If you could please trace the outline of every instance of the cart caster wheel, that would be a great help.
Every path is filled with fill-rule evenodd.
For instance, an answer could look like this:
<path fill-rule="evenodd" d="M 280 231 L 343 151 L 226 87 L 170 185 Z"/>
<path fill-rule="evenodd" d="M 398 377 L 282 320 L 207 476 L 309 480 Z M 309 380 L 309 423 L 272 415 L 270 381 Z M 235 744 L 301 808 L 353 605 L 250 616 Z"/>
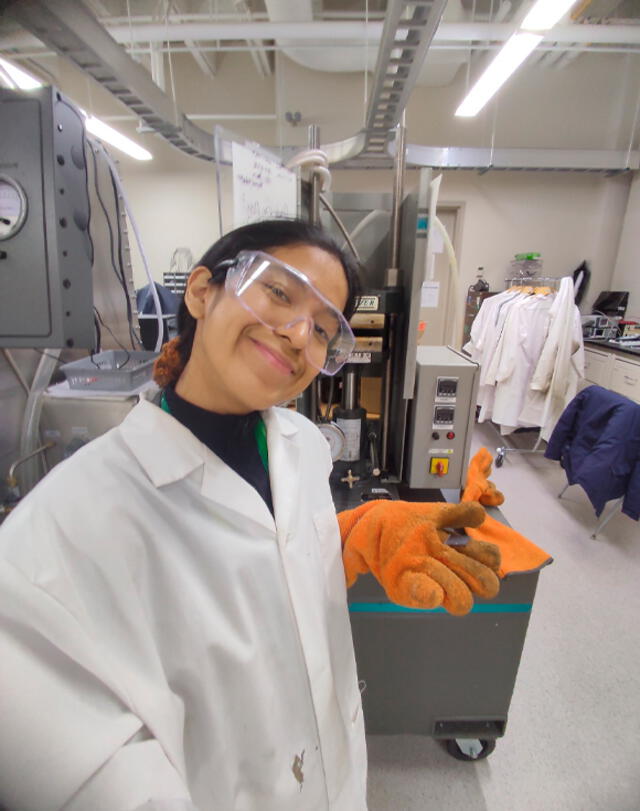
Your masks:
<path fill-rule="evenodd" d="M 499 451 L 498 452 L 495 459 L 495 465 L 498 469 L 499 468 L 503 466 L 504 458 L 505 458 L 504 454 Z"/>
<path fill-rule="evenodd" d="M 448 753 L 453 757 L 459 760 L 466 761 L 480 760 L 486 758 L 494 751 L 496 743 L 495 739 L 446 739 L 445 744 Z"/>

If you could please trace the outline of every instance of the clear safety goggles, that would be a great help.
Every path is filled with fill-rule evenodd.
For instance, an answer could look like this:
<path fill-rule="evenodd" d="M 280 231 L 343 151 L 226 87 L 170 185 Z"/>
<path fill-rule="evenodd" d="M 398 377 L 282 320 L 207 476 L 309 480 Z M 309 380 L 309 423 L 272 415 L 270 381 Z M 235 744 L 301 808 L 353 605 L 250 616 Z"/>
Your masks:
<path fill-rule="evenodd" d="M 355 338 L 348 322 L 342 313 L 316 289 L 302 272 L 261 251 L 241 251 L 233 262 L 229 262 L 225 285 L 227 291 L 235 296 L 243 307 L 251 313 L 263 324 L 272 330 L 287 329 L 302 323 L 307 324 L 307 338 L 305 354 L 310 364 L 327 375 L 333 375 L 345 364 L 355 345 Z"/>

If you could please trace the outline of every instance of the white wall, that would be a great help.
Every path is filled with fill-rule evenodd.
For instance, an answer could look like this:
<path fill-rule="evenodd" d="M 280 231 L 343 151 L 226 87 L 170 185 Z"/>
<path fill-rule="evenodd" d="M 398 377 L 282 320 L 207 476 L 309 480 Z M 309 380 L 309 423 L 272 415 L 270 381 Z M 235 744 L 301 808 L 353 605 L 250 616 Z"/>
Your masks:
<path fill-rule="evenodd" d="M 493 289 L 503 289 L 511 258 L 518 252 L 537 251 L 543 254 L 545 275 L 558 276 L 569 274 L 586 258 L 592 270 L 591 285 L 583 305 L 587 309 L 601 289 L 610 289 L 631 180 L 628 175 L 609 178 L 602 175 L 546 172 L 451 172 L 444 173 L 440 198 L 442 203 L 462 205 L 462 219 L 458 249 L 462 288 L 474 282 L 477 267 L 482 266 Z M 124 184 L 140 228 L 154 277 L 161 282 L 163 271 L 168 269 L 172 252 L 179 246 L 190 247 L 196 259 L 218 236 L 215 173 L 213 167 L 203 163 L 199 171 L 157 172 L 150 167 L 137 171 L 123 170 Z M 333 172 L 333 188 L 337 191 L 392 191 L 392 171 L 343 170 Z M 640 232 L 640 183 L 636 178 L 618 261 L 619 273 L 626 274 L 623 289 L 629 289 L 631 274 L 640 285 L 631 257 L 635 245 L 633 235 Z M 136 251 L 133 255 L 136 287 L 146 283 Z M 408 171 L 406 190 L 417 187 L 418 172 Z"/>
<path fill-rule="evenodd" d="M 631 188 L 620 241 L 611 288 L 617 290 L 628 290 L 630 294 L 627 316 L 640 321 L 640 172 L 635 174 Z"/>
<path fill-rule="evenodd" d="M 630 183 L 627 175 L 607 179 L 602 175 L 542 172 L 492 172 L 481 175 L 474 171 L 444 173 L 440 196 L 441 203 L 462 204 L 462 224 L 458 249 L 462 288 L 474 282 L 477 267 L 482 266 L 493 289 L 503 289 L 511 258 L 518 252 L 537 251 L 543 255 L 545 275 L 556 276 L 570 274 L 585 258 L 593 271 L 585 306 L 590 305 L 598 292 L 610 285 Z M 339 191 L 390 191 L 391 173 L 367 171 L 335 172 L 334 188 Z M 417 172 L 408 172 L 406 189 L 417 186 Z"/>
<path fill-rule="evenodd" d="M 176 247 L 189 247 L 196 261 L 219 236 L 215 173 L 213 164 L 198 162 L 199 171 L 157 172 L 150 166 L 148 171 L 122 171 L 123 184 L 139 229 L 152 274 L 155 280 L 162 283 L 164 272 L 169 270 L 171 257 Z M 145 285 L 147 281 L 131 228 L 128 237 L 132 250 L 134 283 L 137 289 Z"/>

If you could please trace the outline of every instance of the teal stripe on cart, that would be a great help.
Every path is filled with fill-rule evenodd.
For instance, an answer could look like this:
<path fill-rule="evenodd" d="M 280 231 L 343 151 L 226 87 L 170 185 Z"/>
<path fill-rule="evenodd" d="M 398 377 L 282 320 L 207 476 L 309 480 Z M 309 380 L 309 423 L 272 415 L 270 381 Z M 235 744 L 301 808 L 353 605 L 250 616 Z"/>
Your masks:
<path fill-rule="evenodd" d="M 349 604 L 349 612 L 354 613 L 422 613 L 432 614 L 437 613 L 444 614 L 448 613 L 445 609 L 441 607 L 433 609 L 418 609 L 401 606 L 393 603 L 381 602 L 353 602 Z M 474 604 L 471 613 L 481 614 L 510 613 L 514 614 L 531 613 L 532 603 L 518 603 L 508 604 L 490 603 L 484 604 Z"/>

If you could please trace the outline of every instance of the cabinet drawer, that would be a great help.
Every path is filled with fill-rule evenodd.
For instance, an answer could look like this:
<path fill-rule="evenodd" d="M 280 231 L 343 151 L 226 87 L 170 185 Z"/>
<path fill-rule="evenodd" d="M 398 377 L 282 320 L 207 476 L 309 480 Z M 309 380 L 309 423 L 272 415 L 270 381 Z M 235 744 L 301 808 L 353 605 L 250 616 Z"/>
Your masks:
<path fill-rule="evenodd" d="M 585 351 L 585 379 L 589 382 L 604 387 L 609 387 L 609 382 L 611 367 L 611 355 L 608 353 L 600 352 L 589 349 Z"/>
<path fill-rule="evenodd" d="M 609 388 L 639 403 L 640 403 L 640 364 L 629 362 L 615 358 L 611 374 L 611 378 Z"/>

